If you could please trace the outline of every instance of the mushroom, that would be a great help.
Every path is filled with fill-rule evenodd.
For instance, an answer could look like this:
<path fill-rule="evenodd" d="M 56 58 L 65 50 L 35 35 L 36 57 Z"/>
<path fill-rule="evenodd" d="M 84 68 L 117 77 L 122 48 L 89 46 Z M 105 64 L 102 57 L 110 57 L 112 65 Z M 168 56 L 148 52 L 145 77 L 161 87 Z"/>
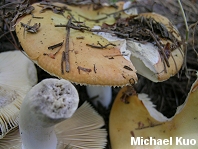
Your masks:
<path fill-rule="evenodd" d="M 30 149 L 63 149 L 68 147 L 77 148 L 101 148 L 105 146 L 106 142 L 106 132 L 104 129 L 100 129 L 104 124 L 103 120 L 94 110 L 88 103 L 84 103 L 76 112 L 78 106 L 79 98 L 77 91 L 73 85 L 69 81 L 62 79 L 45 79 L 33 87 L 28 93 L 23 101 L 20 112 L 19 125 L 21 139 L 20 139 L 18 130 L 13 131 L 4 138 L 0 140 L 0 146 L 6 148 L 17 148 Z"/>
<path fill-rule="evenodd" d="M 137 73 L 149 79 L 154 82 L 164 81 L 175 75 L 180 69 L 183 63 L 184 55 L 183 48 L 180 44 L 181 38 L 177 30 L 171 23 L 168 19 L 158 14 L 154 13 L 141 13 L 143 14 L 133 15 L 126 18 L 122 18 L 117 21 L 117 23 L 111 24 L 105 24 L 103 27 L 99 26 L 94 26 L 94 29 L 110 28 L 115 31 L 122 30 L 121 34 L 129 34 L 129 37 L 126 38 L 120 35 L 122 37 L 114 36 L 111 33 L 101 32 L 94 33 L 106 39 L 111 43 L 118 42 L 118 41 L 122 43 L 120 48 L 121 52 L 127 56 L 123 56 L 128 60 L 131 61 L 137 70 Z M 131 26 L 131 28 L 128 27 Z"/>
<path fill-rule="evenodd" d="M 137 73 L 149 79 L 154 82 L 159 82 L 167 80 L 172 76 L 174 76 L 180 69 L 183 63 L 184 57 L 184 49 L 182 45 L 181 44 L 181 37 L 178 31 L 169 20 L 165 17 L 161 15 L 154 13 L 143 13 L 134 18 L 137 20 L 141 20 L 144 25 L 148 27 L 144 30 L 147 35 L 145 35 L 152 39 L 153 42 L 140 43 L 139 41 L 129 40 L 127 42 L 127 49 L 131 51 L 131 55 L 130 59 L 133 64 L 137 69 Z"/>
<path fill-rule="evenodd" d="M 126 91 L 127 87 L 123 88 L 119 93 L 116 98 L 111 111 L 110 118 L 110 125 L 109 123 L 110 131 L 110 135 L 111 145 L 113 149 L 128 148 L 126 149 L 140 148 L 144 149 L 153 148 L 186 148 L 186 144 L 189 143 L 187 148 L 197 148 L 198 144 L 196 143 L 198 130 L 198 124 L 197 126 L 198 118 L 197 109 L 198 99 L 197 101 L 198 93 L 198 78 L 192 86 L 190 91 L 185 101 L 182 105 L 178 107 L 175 115 L 169 119 L 165 117 L 159 112 L 155 110 L 154 106 L 150 100 L 145 94 L 141 94 L 137 96 L 129 96 L 127 100 L 128 100 L 128 104 L 124 103 L 120 100 L 122 93 Z"/>
<path fill-rule="evenodd" d="M 105 39 L 93 33 L 94 32 L 100 32 L 100 30 L 94 30 L 93 27 L 97 25 L 102 26 L 103 22 L 111 24 L 111 23 L 115 22 L 114 13 L 123 9 L 124 2 L 117 3 L 117 9 L 111 6 L 103 6 L 99 9 L 94 9 L 93 5 L 84 5 L 76 6 L 57 3 L 52 3 L 42 2 L 33 4 L 34 9 L 32 12 L 34 18 L 30 15 L 23 16 L 18 19 L 15 27 L 17 36 L 23 49 L 29 58 L 35 62 L 40 67 L 47 72 L 60 78 L 63 78 L 77 84 L 86 85 L 119 86 L 123 86 L 127 84 L 135 83 L 137 81 L 136 70 L 131 62 L 124 58 L 120 50 L 121 41 L 112 43 Z M 40 26 L 37 31 L 33 33 L 27 30 L 36 24 Z M 122 16 L 129 16 L 124 12 L 120 12 Z M 111 15 L 106 15 L 106 12 L 113 14 Z"/>
<path fill-rule="evenodd" d="M 129 16 L 130 17 L 122 18 L 118 19 L 114 24 L 106 24 L 102 26 L 94 26 L 94 28 L 101 29 L 101 28 L 110 29 L 114 31 L 120 31 L 120 36 L 113 36 L 112 34 L 104 32 L 100 32 L 96 33 L 109 41 L 113 43 L 118 41 L 122 42 L 121 53 L 127 55 L 125 58 L 132 62 L 132 63 L 137 70 L 137 73 L 149 79 L 154 82 L 159 82 L 164 81 L 175 75 L 180 69 L 183 63 L 184 55 L 184 49 L 181 43 L 181 37 L 178 31 L 167 18 L 158 14 L 154 13 L 141 13 L 141 14 Z M 126 38 L 125 35 L 129 35 Z"/>
<path fill-rule="evenodd" d="M 18 23 L 16 25 L 16 33 L 21 45 L 28 56 L 31 59 L 40 67 L 52 75 L 71 81 L 71 82 L 83 85 L 97 85 L 97 87 L 87 87 L 87 91 L 90 98 L 94 96 L 99 96 L 99 98 L 94 99 L 93 103 L 96 104 L 99 100 L 103 105 L 104 107 L 108 107 L 111 100 L 111 86 L 123 86 L 127 84 L 132 84 L 138 81 L 137 80 L 136 71 L 131 62 L 123 57 L 120 50 L 122 41 L 112 43 L 98 35 L 93 33 L 101 30 L 96 30 L 93 28 L 96 24 L 101 26 L 104 22 L 109 23 L 115 22 L 114 13 L 127 8 L 132 4 L 130 3 L 119 2 L 117 5 L 117 9 L 104 4 L 100 9 L 94 9 L 94 5 L 90 5 L 72 6 L 59 3 L 37 3 L 33 5 L 34 9 L 32 12 L 33 16 L 42 17 L 42 19 L 32 18 L 32 15 L 27 15 L 18 19 Z M 22 23 L 32 27 L 35 24 L 40 24 L 40 27 L 36 33 L 28 32 L 27 27 L 25 29 L 25 25 L 21 26 Z M 50 10 L 44 10 L 45 7 L 50 7 L 52 4 L 56 8 L 62 10 L 60 14 L 57 14 Z M 135 11 L 133 7 L 133 11 L 121 12 L 122 16 L 127 16 Z M 111 15 L 106 15 L 106 12 L 113 14 Z M 66 11 L 61 9 L 66 8 Z"/>
<path fill-rule="evenodd" d="M 31 87 L 37 83 L 37 72 L 33 62 L 28 59 L 22 52 L 18 51 L 10 51 L 8 52 L 4 52 L 0 53 L 0 57 L 1 61 L 0 66 L 0 139 L 4 137 L 7 133 L 13 129 L 18 126 L 18 120 L 19 112 L 22 101 L 26 94 L 31 88 Z"/>

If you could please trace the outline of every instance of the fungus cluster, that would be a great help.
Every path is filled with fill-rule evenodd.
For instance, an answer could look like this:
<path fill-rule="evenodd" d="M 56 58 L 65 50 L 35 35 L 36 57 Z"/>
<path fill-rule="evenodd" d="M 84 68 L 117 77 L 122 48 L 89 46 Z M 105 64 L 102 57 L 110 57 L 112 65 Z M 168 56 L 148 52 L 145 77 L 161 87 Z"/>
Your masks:
<path fill-rule="evenodd" d="M 77 84 L 86 85 L 114 86 L 123 86 L 135 84 L 138 80 L 136 72 L 155 82 L 167 80 L 178 72 L 182 65 L 184 55 L 183 48 L 181 44 L 181 38 L 177 30 L 168 19 L 160 15 L 153 13 L 131 14 L 130 10 L 126 11 L 128 3 L 121 2 L 116 3 L 116 7 L 104 4 L 97 7 L 93 4 L 80 5 L 80 6 L 59 3 L 43 2 L 32 4 L 34 9 L 28 14 L 17 19 L 15 26 L 16 35 L 26 55 L 35 63 L 44 70 L 50 74 Z M 59 111 L 60 117 L 59 121 L 54 120 L 57 115 L 48 115 L 49 111 L 53 112 L 56 108 L 48 109 L 42 109 L 41 113 L 47 121 L 52 121 L 46 129 L 46 132 L 51 129 L 52 141 L 46 140 L 53 149 L 56 146 L 56 137 L 53 130 L 55 124 L 66 118 L 61 113 L 61 111 L 67 113 L 62 106 L 65 101 L 61 100 L 61 102 L 52 100 L 48 108 L 53 105 L 60 107 Z M 34 105 L 34 99 L 36 99 L 34 110 L 39 109 L 42 104 L 37 104 L 40 102 L 45 103 L 42 100 L 37 102 L 37 97 L 33 98 L 32 102 L 27 100 L 31 98 L 31 92 L 35 90 L 39 90 L 40 86 L 36 86 L 26 97 L 27 101 L 22 107 L 22 111 L 30 105 Z M 33 134 L 33 130 L 29 133 L 23 133 L 26 123 L 23 124 L 22 116 L 28 116 L 21 113 L 21 124 L 20 129 L 23 142 L 29 142 L 28 134 Z M 95 89 L 102 92 L 95 93 L 91 90 L 90 96 L 100 96 L 107 90 L 103 87 L 102 90 Z M 75 148 L 82 147 L 66 139 L 61 142 L 65 142 Z M 136 99 L 134 105 L 130 103 L 128 107 L 131 105 L 137 107 L 139 106 L 138 110 L 142 111 L 140 101 Z M 45 86 L 43 91 L 52 94 L 52 88 Z M 114 140 L 113 127 L 110 125 L 110 131 L 111 139 Z M 43 122 L 38 121 L 38 130 L 43 129 Z M 111 93 L 106 96 L 106 108 L 108 105 Z M 31 149 L 31 140 L 28 144 L 23 144 L 25 148 Z M 122 109 L 122 105 L 119 105 L 119 112 L 123 114 L 126 108 Z M 40 96 L 45 100 L 50 101 L 51 97 L 47 96 Z M 117 135 L 121 140 L 128 135 Z M 114 116 L 111 115 L 110 122 L 114 123 Z M 120 133 L 123 128 L 120 126 L 116 128 Z M 43 138 L 38 131 L 35 135 Z M 124 123 L 124 120 L 120 120 L 121 123 L 128 125 L 129 123 Z M 39 148 L 44 149 L 45 144 Z M 43 140 L 37 145 L 42 145 Z M 114 149 L 118 145 L 112 145 Z M 116 103 L 114 103 L 113 111 Z M 40 120 L 41 116 L 37 116 Z M 101 136 L 102 143 L 104 141 Z M 55 144 L 54 147 L 50 143 Z M 130 133 L 133 134 L 133 129 Z M 145 108 L 143 111 L 146 112 Z"/>
<path fill-rule="evenodd" d="M 37 65 L 52 75 L 65 79 L 78 84 L 84 85 L 121 86 L 130 85 L 137 82 L 137 77 L 136 72 L 156 82 L 166 80 L 177 73 L 181 67 L 183 60 L 183 49 L 180 43 L 181 39 L 178 32 L 167 18 L 160 15 L 151 13 L 139 14 L 134 9 L 127 9 L 131 3 L 120 2 L 116 3 L 116 8 L 109 5 L 104 4 L 100 7 L 96 9 L 94 4 L 80 5 L 81 6 L 63 4 L 59 3 L 42 2 L 33 4 L 34 9 L 30 15 L 23 16 L 18 19 L 15 27 L 18 38 L 23 49 L 29 58 L 33 60 Z M 108 96 L 110 100 L 110 91 Z"/>
<path fill-rule="evenodd" d="M 122 2 L 117 3 L 117 8 L 106 6 L 96 9 L 91 5 L 74 6 L 58 3 L 42 2 L 33 4 L 34 9 L 32 13 L 34 17 L 27 15 L 18 19 L 16 25 L 16 32 L 21 45 L 28 56 L 31 59 L 39 66 L 51 74 L 71 81 L 72 82 L 80 84 L 120 86 L 133 84 L 137 82 L 136 69 L 138 73 L 156 82 L 166 80 L 177 73 L 183 62 L 183 49 L 180 43 L 181 38 L 178 32 L 168 19 L 160 15 L 154 13 L 132 14 L 128 14 L 122 9 L 126 8 L 126 3 Z M 31 32 L 34 28 L 35 32 Z"/>

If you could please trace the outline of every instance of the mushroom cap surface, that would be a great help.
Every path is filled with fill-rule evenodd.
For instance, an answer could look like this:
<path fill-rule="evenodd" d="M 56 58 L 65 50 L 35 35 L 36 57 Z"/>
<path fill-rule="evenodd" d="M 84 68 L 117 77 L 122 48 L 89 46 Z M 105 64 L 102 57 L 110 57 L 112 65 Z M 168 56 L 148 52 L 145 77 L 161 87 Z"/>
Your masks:
<path fill-rule="evenodd" d="M 164 81 L 175 75 L 180 69 L 183 63 L 184 57 L 184 49 L 182 45 L 181 44 L 181 37 L 177 29 L 173 25 L 168 18 L 156 13 L 140 13 L 142 14 L 138 14 L 138 16 L 134 19 L 139 19 L 143 22 L 141 23 L 147 24 L 147 23 L 154 29 L 148 29 L 152 32 L 151 33 L 150 37 L 155 36 L 153 37 L 157 40 L 164 52 L 167 57 L 167 60 L 170 66 L 168 66 L 162 53 L 161 50 L 156 42 L 150 43 L 143 40 L 143 43 L 134 40 L 130 41 L 128 39 L 127 44 L 128 50 L 132 51 L 131 57 L 131 61 L 137 70 L 137 74 L 138 73 L 154 82 L 159 82 Z"/>
<path fill-rule="evenodd" d="M 50 10 L 45 10 L 41 14 L 42 6 L 38 3 L 33 4 L 34 9 L 32 13 L 35 17 L 43 17 L 42 19 L 32 18 L 32 15 L 27 15 L 18 19 L 16 26 L 16 33 L 20 42 L 20 43 L 28 57 L 33 60 L 36 64 L 49 73 L 58 77 L 63 78 L 75 83 L 80 84 L 103 85 L 118 86 L 122 86 L 127 84 L 134 83 L 137 81 L 136 71 L 131 62 L 125 59 L 120 52 L 120 42 L 114 43 L 116 45 L 113 45 L 107 40 L 89 31 L 81 31 L 70 28 L 69 38 L 66 37 L 67 32 L 66 27 L 55 27 L 55 25 L 66 25 L 71 17 L 73 21 L 77 25 L 87 26 L 90 30 L 96 25 L 101 26 L 103 22 L 111 24 L 116 21 L 113 15 L 106 16 L 107 13 L 113 13 L 122 9 L 124 2 L 119 3 L 117 3 L 118 9 L 108 6 L 104 6 L 97 10 L 92 10 L 92 5 L 72 6 L 66 5 L 59 3 L 53 3 L 54 6 L 66 7 L 72 11 L 66 11 L 62 14 L 57 14 Z M 61 67 L 63 51 L 65 51 L 66 45 L 69 46 L 69 72 L 65 72 L 65 62 L 63 69 Z M 21 23 L 28 24 L 28 21 L 30 26 L 34 25 L 36 23 L 41 25 L 36 33 L 30 33 L 21 26 Z M 58 47 L 51 50 L 47 48 L 62 42 L 63 42 L 62 47 Z M 53 54 L 58 51 L 56 55 L 53 58 L 49 56 Z M 120 12 L 124 16 L 128 16 L 124 12 Z M 94 46 L 98 46 L 101 48 L 94 48 Z M 69 39 L 69 44 L 66 43 L 68 40 Z M 92 21 L 94 20 L 101 20 L 99 21 Z"/>
<path fill-rule="evenodd" d="M 139 100 L 137 96 L 131 96 L 128 98 L 129 104 L 126 104 L 121 101 L 120 98 L 123 92 L 125 92 L 127 88 L 125 87 L 121 90 L 116 98 L 111 111 L 110 118 L 110 135 L 111 145 L 113 149 L 118 149 L 122 148 L 129 149 L 135 149 L 139 148 L 144 149 L 167 149 L 178 148 L 185 149 L 187 145 L 176 145 L 176 137 L 184 139 L 185 141 L 193 139 L 196 140 L 198 139 L 198 124 L 197 126 L 198 121 L 197 116 L 198 118 L 198 112 L 197 108 L 198 102 L 197 98 L 198 96 L 198 80 L 196 80 L 191 89 L 185 102 L 182 110 L 177 114 L 169 121 L 164 122 L 160 122 L 154 119 L 149 113 L 144 105 L 141 100 Z M 162 140 L 166 139 L 170 140 L 170 137 L 172 137 L 172 145 L 168 144 L 169 145 L 140 145 L 142 146 L 135 145 L 131 145 L 131 137 L 137 138 L 138 137 L 143 137 L 143 139 L 147 139 L 151 137 L 154 139 L 162 139 Z M 198 147 L 197 143 L 194 145 L 188 145 L 188 148 L 192 148 L 194 149 Z"/>

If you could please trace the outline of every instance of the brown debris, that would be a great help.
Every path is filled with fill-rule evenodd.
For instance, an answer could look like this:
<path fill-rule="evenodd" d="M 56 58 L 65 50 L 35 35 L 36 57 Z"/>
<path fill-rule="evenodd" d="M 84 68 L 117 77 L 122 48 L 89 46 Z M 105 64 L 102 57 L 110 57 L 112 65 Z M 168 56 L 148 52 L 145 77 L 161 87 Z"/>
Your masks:
<path fill-rule="evenodd" d="M 146 125 L 140 121 L 139 123 L 138 121 L 138 126 L 139 127 L 135 128 L 135 130 L 139 130 L 148 128 L 162 125 L 164 123 L 160 123 L 156 124 L 152 123 L 150 119 L 148 117 L 147 121 L 148 119 L 148 125 Z"/>
<path fill-rule="evenodd" d="M 42 55 L 46 55 L 53 59 L 55 59 L 56 54 L 59 52 L 62 47 L 64 41 L 62 42 L 48 47 L 49 50 L 53 50 L 55 48 L 59 47 L 59 48 L 54 54 L 50 53 L 49 54 L 45 53 Z M 64 58 L 63 57 L 61 61 L 66 59 Z M 61 63 L 61 69 L 62 67 L 62 61 Z"/>
<path fill-rule="evenodd" d="M 52 50 L 58 47 L 62 46 L 64 41 L 59 43 L 48 47 L 49 50 Z"/>
<path fill-rule="evenodd" d="M 133 69 L 132 69 L 128 66 L 124 65 L 126 66 L 122 67 L 130 71 L 133 71 Z"/>
<path fill-rule="evenodd" d="M 18 18 L 28 14 L 32 14 L 31 13 L 34 9 L 34 7 L 30 5 L 29 6 L 28 0 L 24 0 L 21 4 L 17 5 L 14 12 L 9 12 L 14 15 L 14 17 L 10 23 L 11 23 L 11 27 L 10 25 L 11 28 L 10 28 L 12 32 L 14 30 L 14 26 L 16 22 L 16 21 Z"/>
<path fill-rule="evenodd" d="M 130 131 L 131 136 L 134 137 L 135 137 L 134 131 Z"/>
<path fill-rule="evenodd" d="M 40 28 L 40 23 L 35 23 L 34 25 L 30 26 L 29 23 L 27 24 L 21 22 L 21 26 L 24 27 L 25 31 L 32 33 L 37 33 L 39 28 Z"/>
<path fill-rule="evenodd" d="M 55 5 L 50 2 L 43 1 L 41 2 L 40 3 L 40 7 L 42 7 L 42 8 L 40 12 L 42 13 L 46 10 L 49 9 L 47 10 L 52 10 L 54 13 L 63 15 L 64 17 L 64 14 L 65 10 L 70 11 L 72 11 L 66 8 L 67 7 L 63 7 L 57 6 Z"/>
<path fill-rule="evenodd" d="M 80 71 L 88 72 L 88 73 L 92 71 L 91 69 L 82 67 L 80 66 L 77 67 L 79 73 L 80 75 Z"/>
<path fill-rule="evenodd" d="M 135 86 L 127 86 L 127 90 L 124 92 L 123 93 L 121 97 L 121 101 L 125 103 L 125 104 L 129 104 L 129 102 L 127 98 L 131 96 L 137 95 L 136 91 L 134 87 Z"/>
<path fill-rule="evenodd" d="M 99 45 L 89 44 L 85 44 L 88 46 L 92 47 L 93 48 L 104 49 L 111 45 L 113 46 L 117 46 L 115 44 L 111 43 L 109 43 L 103 46 L 104 45 L 100 44 L 99 40 L 97 44 Z"/>

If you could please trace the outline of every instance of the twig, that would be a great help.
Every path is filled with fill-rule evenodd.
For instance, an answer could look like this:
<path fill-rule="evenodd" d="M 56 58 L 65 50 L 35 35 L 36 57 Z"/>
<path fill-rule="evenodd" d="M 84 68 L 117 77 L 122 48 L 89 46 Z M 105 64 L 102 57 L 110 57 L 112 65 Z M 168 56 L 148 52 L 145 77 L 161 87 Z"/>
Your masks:
<path fill-rule="evenodd" d="M 79 16 L 89 21 L 99 22 L 101 20 L 107 19 L 107 15 L 106 17 L 104 17 L 97 19 L 90 19 L 84 16 L 80 15 Z"/>
<path fill-rule="evenodd" d="M 12 32 L 9 27 L 9 26 L 5 20 L 4 21 L 6 26 L 9 30 L 9 31 L 14 43 L 14 47 L 18 50 L 20 50 L 20 49 L 17 44 L 17 42 Z"/>
<path fill-rule="evenodd" d="M 187 23 L 186 16 L 184 12 L 184 10 L 180 0 L 178 0 L 179 6 L 180 6 L 180 10 L 181 10 L 184 21 L 185 22 L 186 32 L 185 47 L 185 54 L 184 58 L 183 69 L 185 69 L 185 73 L 187 78 L 189 79 L 191 77 L 188 75 L 187 66 L 187 52 L 188 44 L 189 32 L 189 28 Z"/>
<path fill-rule="evenodd" d="M 67 32 L 66 37 L 65 53 L 65 57 L 66 67 L 66 72 L 69 72 L 70 70 L 69 57 L 69 41 L 70 31 L 70 27 L 66 27 Z M 69 18 L 68 23 L 67 21 L 67 25 L 71 24 L 71 19 L 73 18 Z"/>
<path fill-rule="evenodd" d="M 62 48 L 64 41 L 60 43 L 54 45 L 49 47 L 48 47 L 48 50 L 53 50 L 55 48 L 59 47 L 59 49 L 53 55 L 52 53 L 49 53 L 49 54 L 45 53 L 43 55 L 46 55 L 49 56 L 50 58 L 55 59 L 56 54 L 60 51 L 61 48 Z M 65 60 L 65 58 L 63 58 Z M 62 64 L 61 64 L 62 65 Z M 62 66 L 61 67 L 62 67 Z"/>
<path fill-rule="evenodd" d="M 195 31 L 196 33 L 195 29 L 196 31 L 196 26 L 198 25 L 198 21 L 195 21 L 197 22 L 189 26 L 189 28 L 193 28 L 193 34 L 192 32 L 193 36 L 192 34 L 193 38 L 192 43 L 193 46 L 192 47 L 198 58 L 198 53 L 195 48 L 195 40 L 194 42 L 195 36 Z"/>
<path fill-rule="evenodd" d="M 158 124 L 154 124 L 146 126 L 144 126 L 144 125 L 137 128 L 135 128 L 135 130 L 139 130 L 153 127 L 159 126 L 163 124 L 164 123 L 160 123 Z"/>
<path fill-rule="evenodd" d="M 65 51 L 62 52 L 61 65 L 61 73 L 64 74 L 64 68 L 65 56 Z"/>
<path fill-rule="evenodd" d="M 101 45 L 98 41 L 98 44 L 99 46 L 92 44 L 86 44 L 86 45 L 91 47 L 94 48 L 104 49 L 105 48 L 108 46 L 112 45 L 113 46 L 117 46 L 115 44 L 111 43 L 109 43 L 103 46 L 104 45 Z"/>
<path fill-rule="evenodd" d="M 85 27 L 80 26 L 82 27 L 80 27 L 75 25 L 71 23 L 72 24 L 61 25 L 63 24 L 55 25 L 55 27 L 67 27 L 71 28 L 75 30 L 78 30 L 82 32 L 86 31 L 93 32 L 97 32 L 95 33 L 102 32 L 109 33 L 125 37 L 126 38 L 130 37 L 129 36 L 128 34 L 124 34 L 116 31 L 113 31 L 105 29 L 92 29 Z"/>
<path fill-rule="evenodd" d="M 83 72 L 88 72 L 88 73 L 92 71 L 91 69 L 82 67 L 80 66 L 77 67 L 77 68 L 80 75 L 80 70 L 85 71 Z"/>
<path fill-rule="evenodd" d="M 112 59 L 113 57 L 120 56 L 128 56 L 128 54 L 114 54 L 110 55 L 104 55 L 104 57 Z"/>
<path fill-rule="evenodd" d="M 180 0 L 178 0 L 179 5 L 181 10 L 184 21 L 186 29 L 186 41 L 188 41 L 189 35 L 189 28 L 187 22 L 185 13 L 182 5 Z"/>
<path fill-rule="evenodd" d="M 170 67 L 170 65 L 167 57 L 165 53 L 163 48 L 162 48 L 160 44 L 157 40 L 154 34 L 149 30 L 145 30 L 147 31 L 148 31 L 148 32 L 153 39 L 156 43 L 161 52 L 163 56 L 167 66 Z"/>
<path fill-rule="evenodd" d="M 49 50 L 52 50 L 58 47 L 62 46 L 64 41 L 59 43 L 48 47 Z"/>
<path fill-rule="evenodd" d="M 1 36 L 0 34 L 0 39 L 4 36 L 8 34 L 9 32 L 10 34 L 10 31 L 6 31 L 8 32 L 4 32 Z"/>
<path fill-rule="evenodd" d="M 97 71 L 95 64 L 94 65 L 94 73 L 98 73 L 97 72 L 96 69 Z"/>
<path fill-rule="evenodd" d="M 12 2 L 10 3 L 4 4 L 4 5 L 0 7 L 0 10 L 7 7 L 11 5 L 21 4 L 21 2 Z"/>

